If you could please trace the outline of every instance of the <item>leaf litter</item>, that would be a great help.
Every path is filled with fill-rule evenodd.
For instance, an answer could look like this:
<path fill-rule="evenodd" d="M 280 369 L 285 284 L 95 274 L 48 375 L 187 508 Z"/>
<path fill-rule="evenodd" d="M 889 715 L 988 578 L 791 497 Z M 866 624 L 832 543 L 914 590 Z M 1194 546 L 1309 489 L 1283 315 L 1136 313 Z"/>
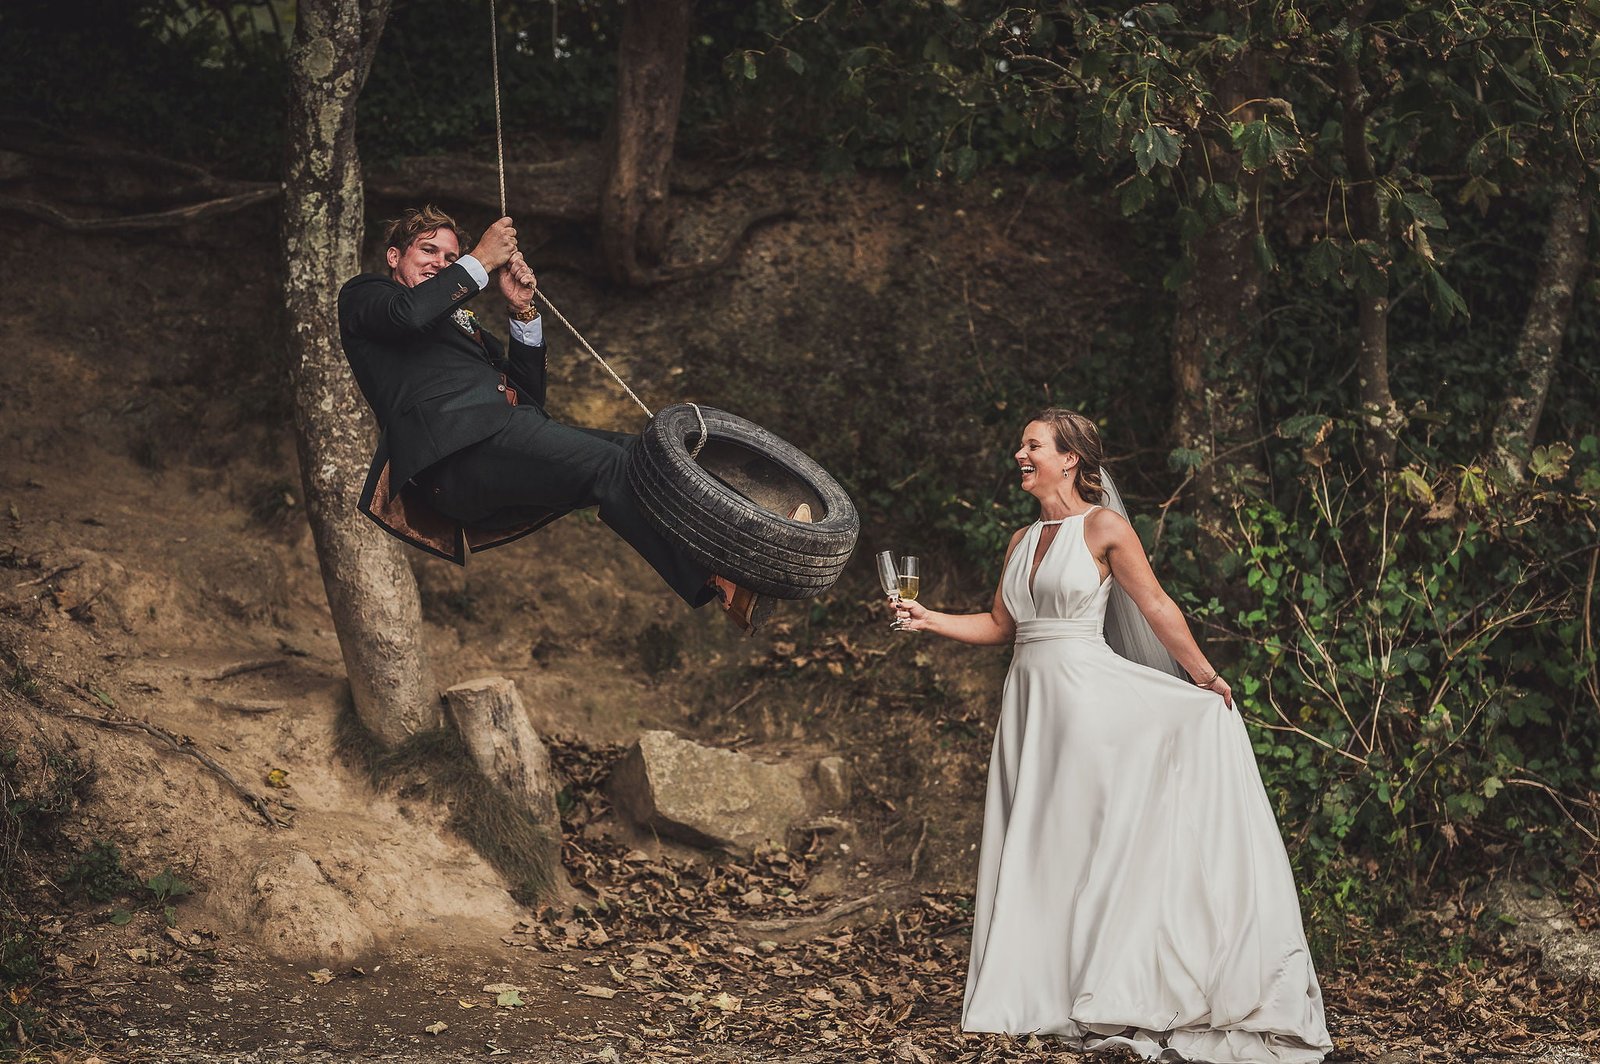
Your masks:
<path fill-rule="evenodd" d="M 779 849 L 700 862 L 644 853 L 582 829 L 610 813 L 601 785 L 620 749 L 552 738 L 551 754 L 572 786 L 564 820 L 563 861 L 573 882 L 590 897 L 569 915 L 545 906 L 503 938 L 508 945 L 551 954 L 577 953 L 589 968 L 609 975 L 612 987 L 574 978 L 570 984 L 579 994 L 636 999 L 644 1014 L 628 1042 L 635 1052 L 680 1054 L 698 1044 L 746 1045 L 757 1056 L 824 1052 L 832 1060 L 932 1062 L 1068 1061 L 1084 1058 L 1045 1039 L 962 1033 L 959 1022 L 971 926 L 971 894 L 925 889 L 851 927 L 823 919 L 811 934 L 773 936 L 748 926 L 769 927 L 774 918 L 790 918 L 798 928 L 842 900 L 804 893 L 826 852 L 814 834 L 803 853 Z M 1474 948 L 1455 963 L 1417 959 L 1412 931 L 1360 929 L 1352 956 L 1319 968 L 1335 1048 L 1329 1062 L 1374 1060 L 1397 1051 L 1440 1063 L 1531 1056 L 1557 1045 L 1600 1049 L 1600 986 L 1566 984 L 1539 972 L 1536 957 L 1473 925 L 1464 914 L 1447 933 L 1469 937 Z M 1120 1050 L 1094 1055 L 1096 1062 L 1138 1059 Z M 582 967 L 564 962 L 558 970 L 592 980 Z"/>

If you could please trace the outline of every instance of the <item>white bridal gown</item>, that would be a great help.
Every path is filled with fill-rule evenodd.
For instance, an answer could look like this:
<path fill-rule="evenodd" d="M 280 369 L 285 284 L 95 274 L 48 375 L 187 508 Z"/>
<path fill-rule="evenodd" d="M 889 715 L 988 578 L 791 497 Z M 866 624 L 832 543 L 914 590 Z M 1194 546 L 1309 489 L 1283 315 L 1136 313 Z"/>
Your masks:
<path fill-rule="evenodd" d="M 1077 515 L 1062 522 L 1037 522 L 1027 530 L 1007 565 L 1001 593 L 1018 629 L 991 761 L 962 1027 L 967 1031 L 1062 1035 L 1073 1048 L 1129 1046 L 1148 1059 L 1224 1062 L 1318 1062 L 1331 1049 L 1319 986 L 1305 940 L 1291 869 L 1243 722 L 1216 694 L 1114 654 L 1101 634 L 1112 581 L 1102 581 Z M 1042 527 L 1061 524 L 1040 565 L 1030 593 L 1028 579 Z"/>

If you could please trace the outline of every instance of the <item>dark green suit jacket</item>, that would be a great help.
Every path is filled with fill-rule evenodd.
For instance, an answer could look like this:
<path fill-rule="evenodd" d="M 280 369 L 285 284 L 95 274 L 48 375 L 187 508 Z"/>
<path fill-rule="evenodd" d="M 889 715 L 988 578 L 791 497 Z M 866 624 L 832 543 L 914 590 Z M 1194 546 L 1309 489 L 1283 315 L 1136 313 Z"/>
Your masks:
<path fill-rule="evenodd" d="M 545 347 L 511 341 L 509 348 L 480 328 L 464 329 L 453 316 L 479 290 L 465 267 L 455 264 L 410 289 L 381 274 L 361 274 L 344 285 L 339 297 L 340 339 L 361 391 L 377 417 L 380 435 L 360 501 L 360 509 L 394 536 L 462 565 L 468 553 L 509 542 L 561 516 L 564 511 L 550 511 L 517 528 L 488 531 L 468 529 L 432 510 L 413 478 L 444 458 L 495 434 L 508 423 L 517 404 L 544 406 L 546 384 Z"/>

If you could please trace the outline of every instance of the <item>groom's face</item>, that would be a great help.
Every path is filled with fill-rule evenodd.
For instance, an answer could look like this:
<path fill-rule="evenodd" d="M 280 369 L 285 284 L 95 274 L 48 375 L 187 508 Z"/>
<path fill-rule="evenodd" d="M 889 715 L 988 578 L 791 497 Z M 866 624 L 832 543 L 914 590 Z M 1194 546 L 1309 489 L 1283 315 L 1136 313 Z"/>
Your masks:
<path fill-rule="evenodd" d="M 412 287 L 432 277 L 456 261 L 460 257 L 459 242 L 454 230 L 441 228 L 421 235 L 403 251 L 394 247 L 387 248 L 387 260 L 393 280 L 407 287 Z"/>

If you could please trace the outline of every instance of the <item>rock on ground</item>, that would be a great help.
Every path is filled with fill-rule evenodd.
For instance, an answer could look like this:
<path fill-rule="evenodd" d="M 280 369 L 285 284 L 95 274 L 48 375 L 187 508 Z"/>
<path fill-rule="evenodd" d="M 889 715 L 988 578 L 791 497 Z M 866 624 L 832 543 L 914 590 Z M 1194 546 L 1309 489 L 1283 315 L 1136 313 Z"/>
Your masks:
<path fill-rule="evenodd" d="M 1498 880 L 1485 888 L 1483 900 L 1488 910 L 1512 921 L 1504 932 L 1514 941 L 1538 948 L 1542 954 L 1542 966 L 1549 974 L 1568 981 L 1583 979 L 1600 981 L 1600 933 L 1584 930 L 1576 924 L 1569 909 L 1555 895 L 1539 891 L 1527 884 L 1511 880 Z"/>
<path fill-rule="evenodd" d="M 609 790 L 617 809 L 637 824 L 660 835 L 701 846 L 747 852 L 764 843 L 783 844 L 790 826 L 807 814 L 807 806 L 797 774 L 786 767 L 767 764 L 737 752 L 702 746 L 662 730 L 645 732 L 613 769 Z"/>

